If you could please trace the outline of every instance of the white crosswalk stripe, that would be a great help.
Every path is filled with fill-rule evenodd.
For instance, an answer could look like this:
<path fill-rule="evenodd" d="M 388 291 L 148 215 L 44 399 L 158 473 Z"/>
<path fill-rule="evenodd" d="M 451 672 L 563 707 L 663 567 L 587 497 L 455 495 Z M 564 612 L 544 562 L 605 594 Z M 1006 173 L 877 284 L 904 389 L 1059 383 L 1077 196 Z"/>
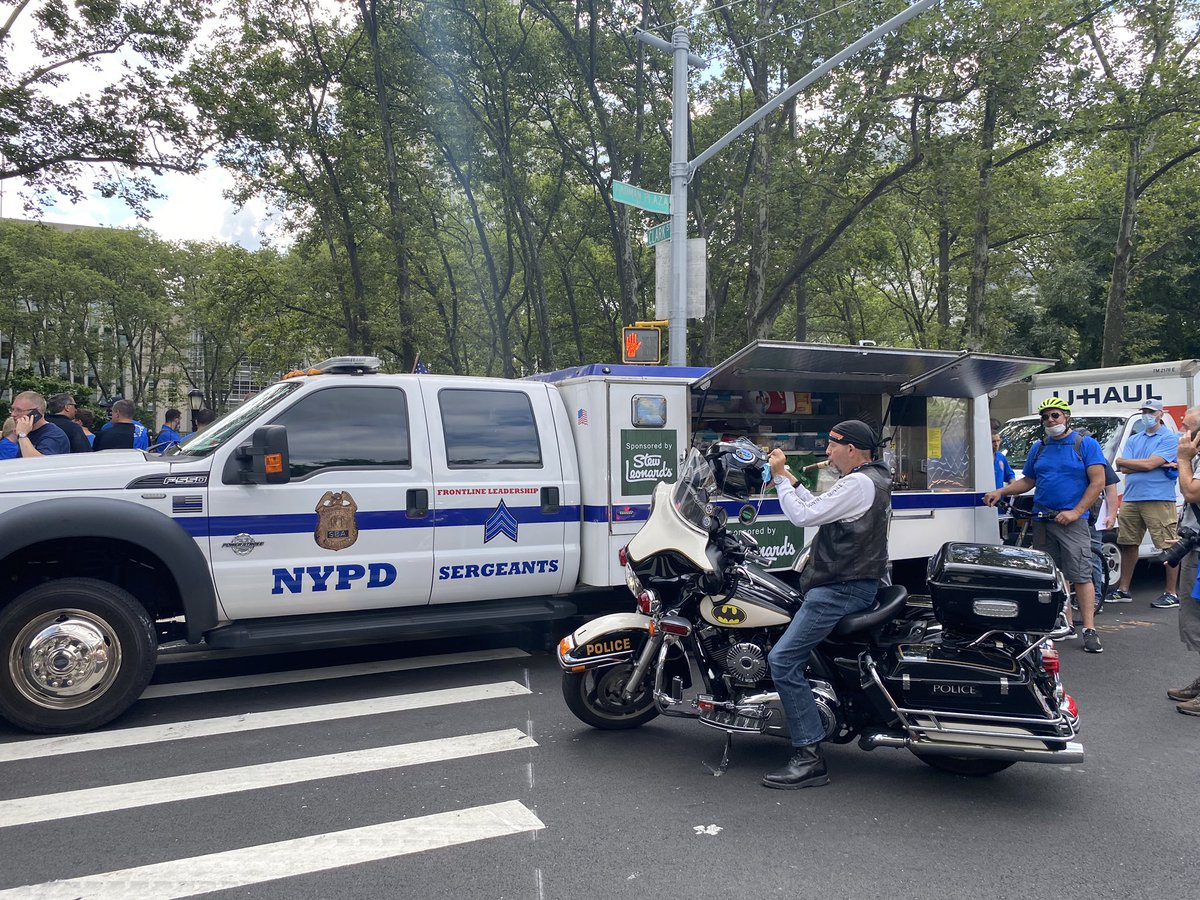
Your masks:
<path fill-rule="evenodd" d="M 261 729 L 306 724 L 503 697 L 530 694 L 529 689 L 514 682 L 500 682 L 426 692 L 230 716 L 85 734 L 36 739 L 0 745 L 0 763 L 51 756 L 251 731 Z"/>
<path fill-rule="evenodd" d="M 386 660 L 367 663 L 183 682 L 149 685 L 141 696 L 142 700 L 231 690 L 304 683 L 338 678 L 387 673 L 526 657 L 528 652 L 515 648 L 494 649 L 394 660 Z"/>
<path fill-rule="evenodd" d="M 73 900 L 82 896 L 118 900 L 137 898 L 177 898 L 241 887 L 492 838 L 540 830 L 546 826 L 521 802 L 515 800 L 217 853 L 1 891 L 0 899 Z"/>
<path fill-rule="evenodd" d="M 175 898 L 235 889 L 504 836 L 537 831 L 546 827 L 535 813 L 518 800 L 499 795 L 500 802 L 240 848 L 252 831 L 230 828 L 229 841 L 235 849 L 1 890 L 0 898 Z M 271 804 L 274 789 L 386 771 L 537 749 L 528 716 L 521 716 L 527 731 L 510 728 L 240 766 L 0 800 L 1 843 L 20 848 L 23 827 L 34 825 L 76 831 L 80 817 L 90 816 L 88 828 L 103 827 L 105 814 L 263 791 L 252 803 Z M 124 749 L 210 736 L 252 734 L 265 730 L 317 724 L 467 703 L 518 698 L 532 693 L 527 682 L 501 681 L 460 687 L 82 734 L 20 740 L 0 745 L 0 762 L 35 761 L 51 773 L 57 756 Z M 177 683 L 150 689 L 150 700 L 299 683 L 477 662 L 495 662 L 529 655 L 522 650 L 502 649 Z M 196 818 L 197 827 L 211 835 L 211 807 Z M 532 764 L 523 759 L 503 767 L 517 773 L 532 772 Z M 13 884 L 15 871 L 3 880 Z M 187 842 L 186 832 L 174 836 Z"/>
<path fill-rule="evenodd" d="M 256 765 L 22 798 L 0 802 L 0 828 L 142 807 L 176 801 L 209 797 L 419 764 L 445 761 L 492 753 L 536 747 L 537 743 L 517 729 L 499 731 Z"/>

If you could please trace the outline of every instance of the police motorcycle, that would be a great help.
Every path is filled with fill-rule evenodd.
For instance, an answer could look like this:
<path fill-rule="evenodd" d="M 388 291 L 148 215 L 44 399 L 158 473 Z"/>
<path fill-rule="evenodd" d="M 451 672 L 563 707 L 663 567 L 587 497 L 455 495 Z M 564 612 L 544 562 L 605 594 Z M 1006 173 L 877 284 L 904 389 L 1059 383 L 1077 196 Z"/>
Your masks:
<path fill-rule="evenodd" d="M 951 542 L 944 545 L 928 567 L 929 597 L 910 597 L 903 586 L 883 586 L 870 609 L 844 617 L 813 655 L 807 671 L 828 742 L 907 749 L 931 767 L 963 775 L 988 775 L 1020 762 L 1075 764 L 1083 760 L 1075 702 L 1063 689 L 1053 640 L 1067 594 L 1067 584 L 1047 554 L 1025 548 Z M 692 719 L 726 733 L 725 754 L 714 775 L 726 770 L 733 733 L 788 737 L 785 715 L 770 677 L 768 654 L 804 601 L 798 590 L 767 572 L 753 537 L 729 530 L 721 495 L 743 502 L 763 487 L 765 455 L 746 438 L 714 444 L 705 455 L 691 448 L 675 484 L 657 484 L 647 522 L 620 553 L 637 610 L 594 619 L 560 641 L 558 651 L 565 702 L 579 720 L 600 730 L 637 728 L 660 715 Z M 750 522 L 755 508 L 742 506 L 739 519 Z"/>

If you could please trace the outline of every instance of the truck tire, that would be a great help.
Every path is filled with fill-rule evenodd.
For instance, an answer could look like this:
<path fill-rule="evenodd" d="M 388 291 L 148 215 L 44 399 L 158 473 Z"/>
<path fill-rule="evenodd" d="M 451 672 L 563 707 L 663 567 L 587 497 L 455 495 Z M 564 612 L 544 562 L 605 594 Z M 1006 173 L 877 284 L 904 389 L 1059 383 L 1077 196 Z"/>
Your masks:
<path fill-rule="evenodd" d="M 99 727 L 123 713 L 139 697 L 152 676 L 156 661 L 156 640 L 153 624 L 145 608 L 127 591 L 103 581 L 87 578 L 67 578 L 47 582 L 28 590 L 0 610 L 0 716 L 26 731 L 49 734 L 85 731 Z"/>

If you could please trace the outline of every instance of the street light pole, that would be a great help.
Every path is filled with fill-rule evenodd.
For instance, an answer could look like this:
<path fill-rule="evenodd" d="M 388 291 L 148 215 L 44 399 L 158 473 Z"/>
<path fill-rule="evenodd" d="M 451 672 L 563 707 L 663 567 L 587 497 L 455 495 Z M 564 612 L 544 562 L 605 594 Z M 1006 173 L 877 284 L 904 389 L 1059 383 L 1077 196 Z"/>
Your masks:
<path fill-rule="evenodd" d="M 689 172 L 687 140 L 689 120 L 689 102 L 688 68 L 690 43 L 688 32 L 682 27 L 675 27 L 672 36 L 673 51 L 672 154 L 670 166 L 671 188 L 671 255 L 672 263 L 670 313 L 668 331 L 669 364 L 673 366 L 687 366 L 687 239 L 687 213 Z"/>

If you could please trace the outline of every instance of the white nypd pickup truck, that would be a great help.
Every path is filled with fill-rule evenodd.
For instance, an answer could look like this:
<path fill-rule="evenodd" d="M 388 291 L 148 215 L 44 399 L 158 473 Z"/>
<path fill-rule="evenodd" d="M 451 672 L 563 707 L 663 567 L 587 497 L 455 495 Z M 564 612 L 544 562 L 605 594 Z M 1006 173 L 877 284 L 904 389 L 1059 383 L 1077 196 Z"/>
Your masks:
<path fill-rule="evenodd" d="M 743 434 L 796 455 L 795 464 L 822 457 L 829 427 L 844 418 L 861 417 L 884 429 L 895 480 L 892 558 L 916 571 L 947 540 L 995 540 L 996 512 L 980 506 L 980 495 L 993 486 L 987 392 L 1046 368 L 1049 361 L 963 353 L 757 342 L 714 369 L 593 365 L 523 380 L 378 373 L 378 359 L 345 356 L 283 379 L 164 456 L 129 450 L 5 462 L 0 473 L 0 716 L 30 732 L 57 733 L 93 729 L 118 716 L 136 700 L 153 674 L 159 642 L 183 640 L 216 648 L 316 645 L 451 633 L 483 625 L 563 619 L 624 587 L 618 552 L 645 521 L 655 483 L 673 480 L 689 445 Z M 783 519 L 772 494 L 737 511 L 780 571 L 794 567 L 805 536 Z"/>

